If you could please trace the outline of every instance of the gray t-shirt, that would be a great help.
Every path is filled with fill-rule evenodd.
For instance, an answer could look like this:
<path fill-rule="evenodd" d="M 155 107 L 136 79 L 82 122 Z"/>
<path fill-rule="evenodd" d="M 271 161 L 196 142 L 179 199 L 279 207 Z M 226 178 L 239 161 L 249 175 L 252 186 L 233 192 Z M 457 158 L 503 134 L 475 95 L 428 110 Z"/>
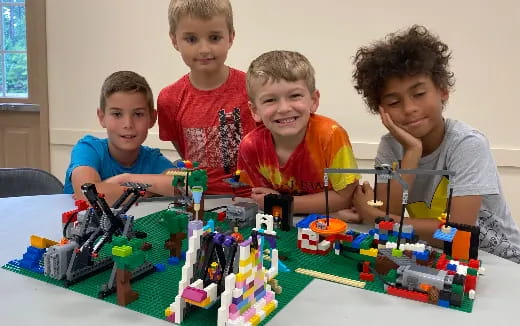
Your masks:
<path fill-rule="evenodd" d="M 520 264 L 520 232 L 513 218 L 503 195 L 496 164 L 490 150 L 487 138 L 479 131 L 460 121 L 446 119 L 446 130 L 444 138 L 441 144 L 433 153 L 421 158 L 418 169 L 443 170 L 455 171 L 455 176 L 451 177 L 449 181 L 453 187 L 453 196 L 481 195 L 482 201 L 478 221 L 480 229 L 480 249 L 516 262 Z M 409 214 L 413 217 L 414 213 L 423 212 L 436 214 L 444 211 L 447 203 L 446 178 L 439 176 L 417 175 L 409 196 Z M 392 135 L 387 134 L 382 137 L 378 150 L 375 164 L 391 164 L 403 158 L 403 148 Z"/>

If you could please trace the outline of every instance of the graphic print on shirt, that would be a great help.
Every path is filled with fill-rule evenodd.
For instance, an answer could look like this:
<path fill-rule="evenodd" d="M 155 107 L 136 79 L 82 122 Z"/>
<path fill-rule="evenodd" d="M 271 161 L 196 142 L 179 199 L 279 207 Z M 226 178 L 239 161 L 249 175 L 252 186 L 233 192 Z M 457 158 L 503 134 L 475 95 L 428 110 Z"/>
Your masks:
<path fill-rule="evenodd" d="M 502 228 L 498 225 L 499 221 L 495 218 L 493 213 L 486 210 L 481 210 L 478 222 L 480 229 L 480 234 L 479 238 L 480 242 L 480 248 L 486 251 L 513 261 L 520 264 L 520 248 L 511 243 L 506 234 L 499 231 Z"/>
<path fill-rule="evenodd" d="M 259 171 L 262 176 L 272 184 L 273 189 L 281 193 L 286 193 L 294 195 L 301 195 L 310 194 L 323 191 L 324 187 L 323 183 L 319 182 L 315 182 L 302 180 L 296 180 L 296 177 L 292 176 L 288 176 L 284 174 L 277 168 L 273 166 L 266 164 L 261 164 L 259 167 Z"/>
<path fill-rule="evenodd" d="M 187 150 L 186 157 L 193 161 L 199 162 L 201 167 L 208 168 L 223 168 L 226 173 L 231 173 L 236 165 L 239 144 L 242 138 L 242 134 L 240 116 L 240 108 L 236 108 L 230 113 L 226 114 L 222 108 L 218 113 L 219 119 L 219 125 L 202 128 L 183 128 L 184 136 Z"/>
<path fill-rule="evenodd" d="M 513 261 L 520 263 L 520 248 L 512 243 L 506 234 L 500 231 L 504 229 L 499 225 L 500 221 L 495 217 L 494 213 L 481 208 L 477 221 L 480 228 L 480 232 L 479 239 L 480 243 L 479 248 L 486 251 Z M 416 218 L 438 218 L 446 209 L 447 201 L 448 179 L 443 177 L 435 190 L 434 195 L 429 206 L 424 202 L 415 202 L 407 205 L 407 210 L 410 216 Z"/>

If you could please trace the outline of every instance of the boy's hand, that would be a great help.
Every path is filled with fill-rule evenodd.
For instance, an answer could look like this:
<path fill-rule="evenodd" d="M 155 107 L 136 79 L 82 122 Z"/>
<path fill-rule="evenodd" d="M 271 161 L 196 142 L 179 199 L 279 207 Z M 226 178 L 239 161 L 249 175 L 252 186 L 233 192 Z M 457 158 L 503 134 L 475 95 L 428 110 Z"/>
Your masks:
<path fill-rule="evenodd" d="M 255 187 L 257 188 L 252 188 L 251 198 L 256 202 L 259 208 L 263 210 L 264 200 L 264 196 L 270 194 L 280 194 L 277 191 L 269 188 L 263 187 Z"/>
<path fill-rule="evenodd" d="M 390 133 L 403 147 L 406 150 L 414 149 L 419 150 L 420 154 L 422 151 L 422 144 L 421 140 L 417 138 L 412 135 L 407 131 L 400 127 L 395 124 L 389 115 L 381 105 L 379 111 L 382 123 L 387 128 Z"/>
<path fill-rule="evenodd" d="M 353 201 L 354 208 L 355 208 L 359 215 L 361 220 L 365 217 L 369 216 L 369 211 L 371 207 L 368 205 L 368 201 L 373 201 L 374 197 L 374 193 L 369 183 L 366 180 L 362 185 L 358 186 L 354 192 Z"/>
<path fill-rule="evenodd" d="M 331 214 L 331 217 L 337 218 L 344 221 L 348 223 L 359 224 L 363 222 L 361 217 L 358 213 L 354 206 L 353 208 L 340 210 L 335 212 Z"/>

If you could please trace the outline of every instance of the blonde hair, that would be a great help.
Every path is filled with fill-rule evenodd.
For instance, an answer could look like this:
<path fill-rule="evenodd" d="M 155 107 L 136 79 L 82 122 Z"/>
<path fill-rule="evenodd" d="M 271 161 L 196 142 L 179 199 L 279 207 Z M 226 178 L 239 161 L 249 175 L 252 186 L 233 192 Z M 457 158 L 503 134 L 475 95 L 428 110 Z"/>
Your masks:
<path fill-rule="evenodd" d="M 216 16 L 221 15 L 225 17 L 230 34 L 234 33 L 232 6 L 229 0 L 171 0 L 168 11 L 168 17 L 170 29 L 170 34 L 174 36 L 179 20 L 183 17 L 188 16 L 201 19 L 208 20 Z"/>
<path fill-rule="evenodd" d="M 146 98 L 148 108 L 151 113 L 154 109 L 154 102 L 152 90 L 144 77 L 132 71 L 118 71 L 113 73 L 105 79 L 101 89 L 100 100 L 100 109 L 105 113 L 106 99 L 113 94 L 119 92 L 128 92 L 133 93 L 135 92 L 143 94 Z"/>
<path fill-rule="evenodd" d="M 303 80 L 311 93 L 315 91 L 315 71 L 308 59 L 303 55 L 297 52 L 291 51 L 277 50 L 264 53 L 252 61 L 248 69 L 246 78 L 247 82 L 247 89 L 248 95 L 251 101 L 253 100 L 256 82 L 260 82 L 264 86 L 268 81 L 275 82 L 282 80 L 293 82 Z"/>

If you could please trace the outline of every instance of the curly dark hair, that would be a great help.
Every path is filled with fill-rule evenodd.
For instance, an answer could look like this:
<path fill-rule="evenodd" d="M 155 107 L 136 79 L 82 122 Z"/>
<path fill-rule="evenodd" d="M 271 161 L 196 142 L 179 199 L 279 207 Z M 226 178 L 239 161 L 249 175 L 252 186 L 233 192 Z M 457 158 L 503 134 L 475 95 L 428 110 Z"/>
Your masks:
<path fill-rule="evenodd" d="M 354 87 L 363 97 L 371 113 L 377 114 L 383 89 L 388 79 L 396 77 L 413 76 L 422 74 L 429 75 L 436 87 L 450 90 L 454 85 L 454 75 L 449 69 L 449 61 L 451 57 L 451 52 L 446 44 L 440 41 L 438 37 L 432 34 L 424 26 L 414 25 L 403 32 L 390 34 L 384 39 L 366 47 L 362 47 L 357 51 L 353 61 L 355 68 L 353 75 Z"/>

